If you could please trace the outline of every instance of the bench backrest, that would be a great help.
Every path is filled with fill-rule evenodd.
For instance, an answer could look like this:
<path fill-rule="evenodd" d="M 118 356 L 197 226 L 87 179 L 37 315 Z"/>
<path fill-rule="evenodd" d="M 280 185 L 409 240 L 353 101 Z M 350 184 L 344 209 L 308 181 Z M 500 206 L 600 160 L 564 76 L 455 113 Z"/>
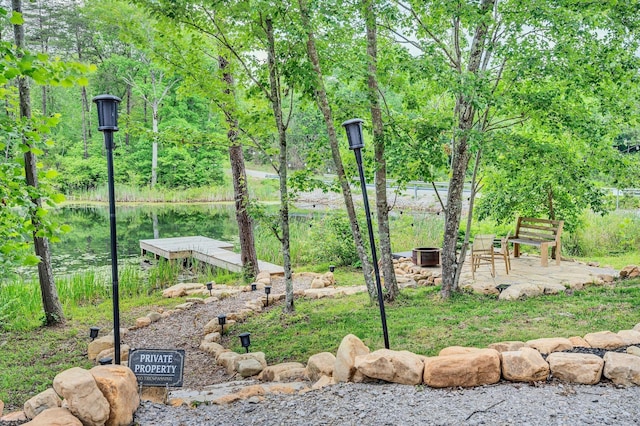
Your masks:
<path fill-rule="evenodd" d="M 514 238 L 520 238 L 543 242 L 548 241 L 552 241 L 559 242 L 563 227 L 564 221 L 560 220 L 552 220 L 523 217 L 519 217 L 518 219 L 515 236 Z"/>

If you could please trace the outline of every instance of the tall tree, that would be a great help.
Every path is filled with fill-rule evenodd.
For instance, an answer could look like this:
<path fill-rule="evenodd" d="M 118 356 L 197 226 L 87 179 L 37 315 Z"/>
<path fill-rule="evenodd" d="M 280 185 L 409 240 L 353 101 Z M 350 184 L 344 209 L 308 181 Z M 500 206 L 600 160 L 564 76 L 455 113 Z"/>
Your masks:
<path fill-rule="evenodd" d="M 307 55 L 313 67 L 315 75 L 313 86 L 316 100 L 318 107 L 322 113 L 325 123 L 337 176 L 341 187 L 357 252 L 361 262 L 370 300 L 373 302 L 377 300 L 377 290 L 373 282 L 372 273 L 373 269 L 366 252 L 356 213 L 349 182 L 346 176 L 341 156 L 332 114 L 324 82 L 323 73 L 320 64 L 320 60 L 315 41 L 315 34 L 312 26 L 309 7 L 306 0 L 298 0 L 303 25 L 307 34 Z"/>
<path fill-rule="evenodd" d="M 385 154 L 385 134 L 379 96 L 379 88 L 377 74 L 377 56 L 378 52 L 377 41 L 377 28 L 375 6 L 374 0 L 362 0 L 362 12 L 365 20 L 367 43 L 368 70 L 367 83 L 371 119 L 373 127 L 373 136 L 376 166 L 375 178 L 376 196 L 376 207 L 378 222 L 378 229 L 382 267 L 384 278 L 384 284 L 387 291 L 386 298 L 393 301 L 399 292 L 393 261 L 389 225 L 389 207 L 387 199 L 387 170 Z"/>
<path fill-rule="evenodd" d="M 33 228 L 32 232 L 35 251 L 40 260 L 38 267 L 39 280 L 42 300 L 45 316 L 45 324 L 50 325 L 65 323 L 65 319 L 61 303 L 59 299 L 51 265 L 51 255 L 48 238 L 43 235 L 43 223 L 40 217 L 40 212 L 42 208 L 42 200 L 38 195 L 38 175 L 36 155 L 31 141 L 25 136 L 22 143 L 28 148 L 24 154 L 24 165 L 27 185 L 35 189 L 31 198 L 32 206 L 29 210 L 30 218 Z M 20 75 L 17 79 L 20 107 L 20 120 L 25 124 L 32 119 L 30 100 L 30 90 L 28 76 Z M 22 9 L 22 0 L 12 0 L 12 9 L 16 18 L 14 25 L 14 35 L 18 58 L 24 58 L 24 28 L 21 21 Z"/>

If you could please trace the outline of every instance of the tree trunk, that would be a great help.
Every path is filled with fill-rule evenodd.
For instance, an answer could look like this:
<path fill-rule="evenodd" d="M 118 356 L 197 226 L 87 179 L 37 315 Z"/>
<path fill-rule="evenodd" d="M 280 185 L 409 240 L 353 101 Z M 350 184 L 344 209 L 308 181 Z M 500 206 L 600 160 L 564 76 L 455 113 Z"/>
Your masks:
<path fill-rule="evenodd" d="M 131 84 L 127 83 L 126 88 L 126 107 L 127 121 L 130 121 L 131 114 L 132 108 L 132 100 L 131 102 L 132 94 L 132 88 Z M 129 146 L 130 142 L 130 137 L 129 126 L 127 126 L 125 134 L 125 146 Z"/>
<path fill-rule="evenodd" d="M 341 157 L 336 133 L 320 66 L 319 59 L 315 43 L 315 38 L 310 21 L 308 8 L 304 0 L 299 0 L 302 20 L 307 32 L 307 51 L 309 59 L 313 66 L 316 77 L 315 90 L 318 107 L 323 115 L 329 139 L 333 160 L 336 167 L 336 173 L 341 186 L 346 208 L 350 221 L 351 229 L 358 255 L 361 261 L 365 280 L 370 300 L 373 304 L 377 299 L 377 291 L 372 276 L 373 268 L 369 260 L 363 241 L 358 222 L 350 186 L 345 173 Z"/>
<path fill-rule="evenodd" d="M 36 211 L 42 204 L 40 197 L 36 197 L 32 199 L 33 206 L 30 212 L 30 218 L 34 227 L 33 236 L 35 253 L 40 259 L 38 270 L 42 301 L 45 314 L 45 325 L 61 324 L 65 322 L 65 318 L 55 285 L 51 263 L 49 243 L 47 238 L 37 236 L 38 232 L 42 230 L 42 224 Z M 21 76 L 18 80 L 18 86 L 20 102 L 20 118 L 25 121 L 31 120 L 30 91 L 27 77 Z M 30 150 L 24 153 L 25 170 L 27 186 L 38 188 L 37 165 L 36 155 Z M 24 28 L 20 25 L 14 25 L 14 33 L 16 46 L 21 50 L 24 46 Z M 21 0 L 12 0 L 12 10 L 22 14 L 22 7 Z M 30 143 L 26 138 L 23 142 L 32 148 Z"/>
<path fill-rule="evenodd" d="M 378 218 L 378 227 L 381 263 L 384 279 L 387 300 L 394 301 L 399 292 L 393 262 L 389 225 L 386 179 L 385 141 L 384 130 L 378 91 L 377 68 L 377 36 L 376 21 L 373 0 L 363 0 L 363 11 L 365 16 L 367 39 L 368 71 L 368 93 L 373 129 L 373 133 L 376 167 L 375 179 L 376 201 L 376 206 Z"/>
<path fill-rule="evenodd" d="M 456 248 L 462 208 L 462 197 L 465 177 L 470 157 L 468 143 L 469 133 L 473 126 L 475 111 L 472 101 L 472 95 L 459 94 L 456 100 L 455 113 L 458 123 L 457 133 L 454 131 L 452 153 L 452 172 L 447 199 L 447 207 L 445 211 L 445 222 L 444 241 L 442 255 L 442 278 L 443 282 L 441 292 L 442 298 L 449 298 L 453 292 L 458 291 L 457 269 L 462 266 L 458 264 Z M 479 69 L 486 41 L 488 24 L 486 20 L 482 20 L 476 28 L 470 50 L 468 64 L 466 72 L 477 75 Z M 483 15 L 492 10 L 495 0 L 482 0 L 479 12 Z"/>
<path fill-rule="evenodd" d="M 284 311 L 290 313 L 294 311 L 293 287 L 291 267 L 290 248 L 289 213 L 289 204 L 287 178 L 287 146 L 286 129 L 283 120 L 282 114 L 281 93 L 278 73 L 276 67 L 275 43 L 273 25 L 271 18 L 265 19 L 268 50 L 267 50 L 270 86 L 270 98 L 278 132 L 279 148 L 279 183 L 281 204 L 280 215 L 282 233 L 281 238 L 283 257 L 286 292 L 285 306 Z"/>
<path fill-rule="evenodd" d="M 242 146 L 238 137 L 238 122 L 234 113 L 235 105 L 227 106 L 224 110 L 228 127 L 227 137 L 229 145 L 228 149 L 234 186 L 235 213 L 238 226 L 242 265 L 245 279 L 252 279 L 256 277 L 259 271 L 253 229 L 253 222 L 247 210 L 249 202 L 249 195 Z M 235 99 L 234 80 L 232 75 L 228 69 L 228 61 L 222 56 L 218 56 L 219 67 L 222 72 L 222 78 L 226 85 L 225 94 L 229 95 L 231 103 Z"/>
<path fill-rule="evenodd" d="M 158 134 L 158 111 L 159 105 L 154 101 L 152 104 L 152 130 L 153 134 L 152 153 L 152 165 L 151 186 L 152 190 L 154 188 L 157 182 L 158 151 L 158 144 L 157 140 Z"/>
<path fill-rule="evenodd" d="M 84 160 L 89 158 L 88 148 L 89 132 L 88 134 L 89 123 L 87 122 L 87 118 L 89 110 L 89 105 L 86 87 L 82 86 L 81 90 L 82 110 L 82 127 L 83 149 L 84 147 L 83 156 Z"/>

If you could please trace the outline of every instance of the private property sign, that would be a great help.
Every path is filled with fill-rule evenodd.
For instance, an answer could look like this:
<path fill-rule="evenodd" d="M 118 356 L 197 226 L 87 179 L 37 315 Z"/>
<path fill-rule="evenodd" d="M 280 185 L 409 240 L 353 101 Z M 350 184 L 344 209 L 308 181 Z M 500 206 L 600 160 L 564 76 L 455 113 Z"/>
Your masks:
<path fill-rule="evenodd" d="M 184 350 L 143 349 L 135 349 L 130 351 L 129 356 L 129 367 L 135 375 L 140 385 L 149 386 L 156 386 L 181 387 L 183 383 L 183 375 L 185 354 Z"/>

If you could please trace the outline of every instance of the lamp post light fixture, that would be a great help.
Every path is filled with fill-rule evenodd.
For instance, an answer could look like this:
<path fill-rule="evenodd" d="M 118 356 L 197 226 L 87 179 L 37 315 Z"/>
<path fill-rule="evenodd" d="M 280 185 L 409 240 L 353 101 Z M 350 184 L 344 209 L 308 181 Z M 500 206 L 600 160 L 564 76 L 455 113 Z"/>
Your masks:
<path fill-rule="evenodd" d="M 96 339 L 98 335 L 100 328 L 96 326 L 92 326 L 91 328 L 90 326 L 90 331 L 89 336 L 91 340 L 92 341 Z"/>
<path fill-rule="evenodd" d="M 119 295 L 118 284 L 117 255 L 116 219 L 115 202 L 114 176 L 113 159 L 113 132 L 118 131 L 118 104 L 122 99 L 112 95 L 104 94 L 92 98 L 96 104 L 98 113 L 98 130 L 103 132 L 107 158 L 108 185 L 109 201 L 110 223 L 110 233 L 112 272 L 113 309 L 114 327 L 114 336 L 115 364 L 119 365 L 121 360 L 120 345 Z"/>
<path fill-rule="evenodd" d="M 211 282 L 207 282 L 206 285 L 206 287 L 210 294 L 210 296 L 212 295 L 212 291 L 213 283 Z"/>
<path fill-rule="evenodd" d="M 364 146 L 362 131 L 362 126 L 363 120 L 358 118 L 348 120 L 341 124 L 345 129 L 350 149 L 354 151 L 359 173 L 362 190 L 365 212 L 372 255 L 372 261 L 373 265 L 377 291 L 377 295 L 380 312 L 385 348 L 389 350 L 389 343 L 384 302 L 376 252 L 373 230 L 365 180 L 362 163 L 362 155 L 361 150 Z"/>
<path fill-rule="evenodd" d="M 266 306 L 269 306 L 269 295 L 271 292 L 271 286 L 265 286 L 264 291 L 265 289 L 266 299 Z"/>
<path fill-rule="evenodd" d="M 239 334 L 239 339 L 240 337 L 242 347 L 245 348 L 247 354 L 249 352 L 250 340 L 250 333 L 246 332 Z"/>
<path fill-rule="evenodd" d="M 226 323 L 226 316 L 225 314 L 221 314 L 216 318 L 218 318 L 218 322 L 221 327 L 221 335 L 224 335 L 224 326 Z"/>

